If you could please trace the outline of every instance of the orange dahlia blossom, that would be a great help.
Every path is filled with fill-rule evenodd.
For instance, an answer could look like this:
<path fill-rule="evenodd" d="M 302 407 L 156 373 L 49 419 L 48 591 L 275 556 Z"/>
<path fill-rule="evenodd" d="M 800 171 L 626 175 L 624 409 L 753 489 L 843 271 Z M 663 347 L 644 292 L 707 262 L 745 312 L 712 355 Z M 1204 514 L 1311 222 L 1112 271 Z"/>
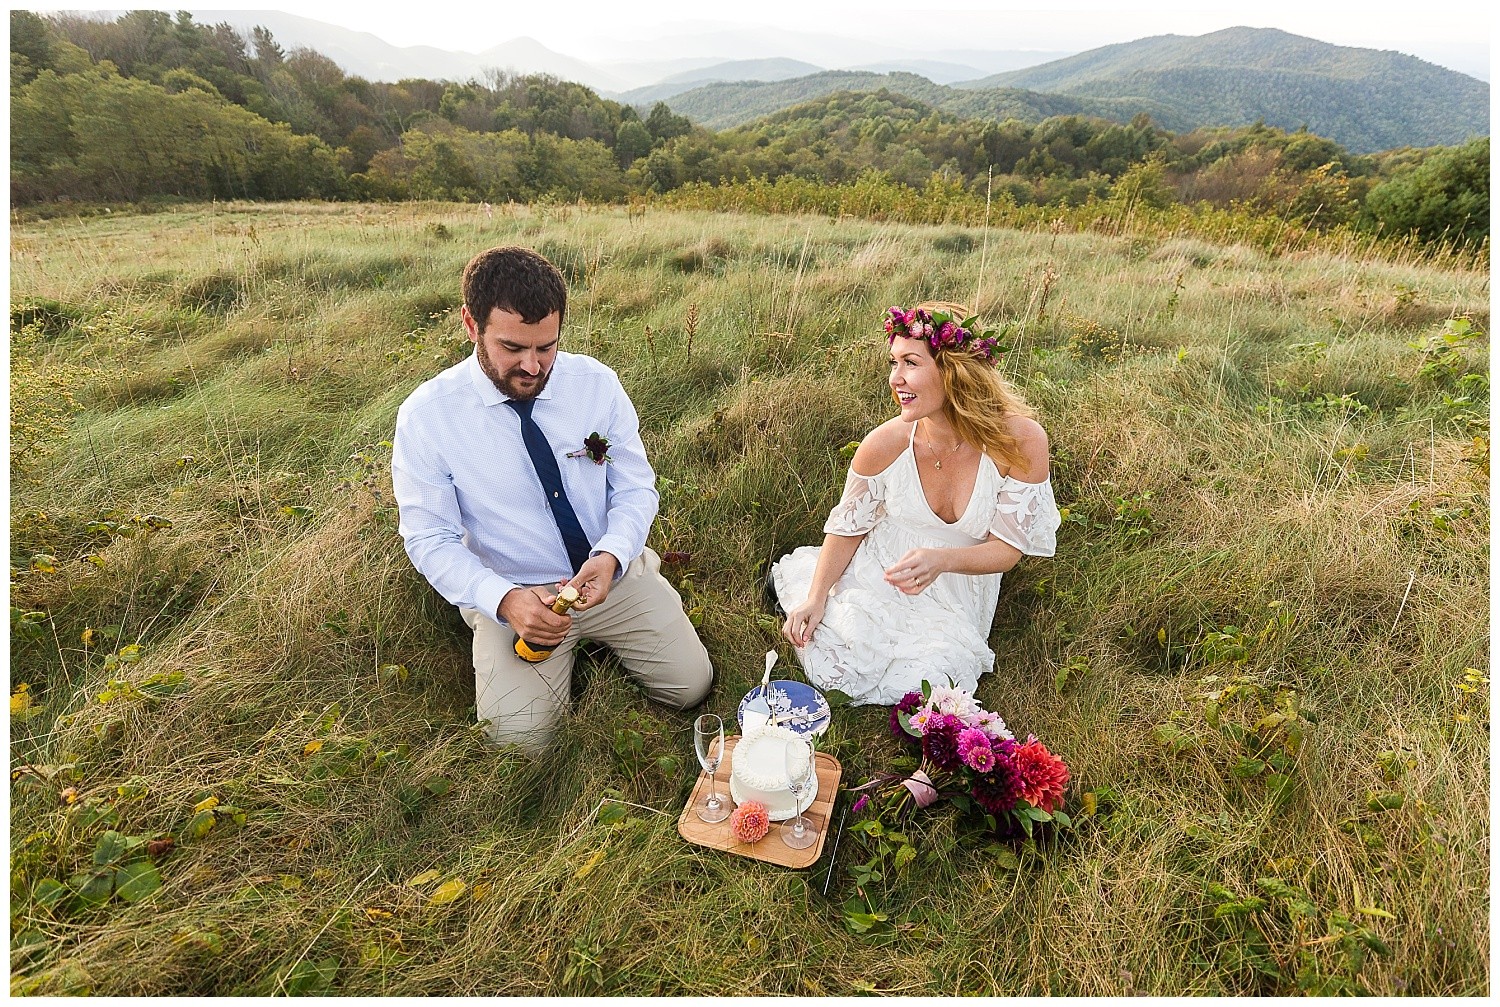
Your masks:
<path fill-rule="evenodd" d="M 1070 774 L 1062 759 L 1054 755 L 1032 735 L 1025 743 L 1016 749 L 1015 760 L 1021 776 L 1021 797 L 1034 806 L 1050 813 L 1061 806 Z"/>
<path fill-rule="evenodd" d="M 731 834 L 740 842 L 752 844 L 765 837 L 769 831 L 770 821 L 767 808 L 761 803 L 756 801 L 747 801 L 738 805 L 731 814 L 729 821 Z"/>

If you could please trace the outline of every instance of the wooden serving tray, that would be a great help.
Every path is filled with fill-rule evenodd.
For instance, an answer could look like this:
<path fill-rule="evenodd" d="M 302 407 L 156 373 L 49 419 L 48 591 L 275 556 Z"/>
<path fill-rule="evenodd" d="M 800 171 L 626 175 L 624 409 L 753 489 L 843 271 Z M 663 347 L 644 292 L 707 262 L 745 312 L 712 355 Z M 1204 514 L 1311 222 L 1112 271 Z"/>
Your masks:
<path fill-rule="evenodd" d="M 754 844 L 741 843 L 731 835 L 728 819 L 718 823 L 705 823 L 698 818 L 694 807 L 699 798 L 708 794 L 709 776 L 701 771 L 679 820 L 678 831 L 688 842 L 790 868 L 807 868 L 818 862 L 824 847 L 833 805 L 838 793 L 842 769 L 837 759 L 825 752 L 815 752 L 815 764 L 818 781 L 818 793 L 813 803 L 802 812 L 818 831 L 815 843 L 806 849 L 791 849 L 780 840 L 778 833 L 785 823 L 772 823 L 770 833 Z M 729 793 L 728 768 L 732 766 L 732 752 L 740 736 L 731 736 L 725 739 L 725 757 L 721 762 L 718 786 L 720 796 L 733 807 L 734 803 Z"/>

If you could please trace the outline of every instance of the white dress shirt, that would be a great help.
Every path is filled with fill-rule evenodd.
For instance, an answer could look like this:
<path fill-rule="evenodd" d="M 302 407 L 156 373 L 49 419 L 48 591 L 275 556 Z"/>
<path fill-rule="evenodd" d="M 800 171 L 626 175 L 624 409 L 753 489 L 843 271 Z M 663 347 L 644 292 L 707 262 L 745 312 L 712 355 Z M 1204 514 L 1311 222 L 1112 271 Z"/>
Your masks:
<path fill-rule="evenodd" d="M 573 575 L 566 548 L 522 439 L 520 418 L 472 355 L 422 384 L 402 403 L 397 416 L 391 467 L 394 492 L 399 509 L 399 530 L 411 561 L 441 595 L 455 605 L 471 607 L 498 621 L 498 606 L 507 592 L 520 585 L 554 584 Z M 638 417 L 615 372 L 593 358 L 559 351 L 547 385 L 536 400 L 532 416 L 546 436 L 561 471 L 565 491 L 594 553 L 608 552 L 617 559 L 621 573 L 642 552 L 660 501 L 640 437 Z M 584 439 L 595 431 L 607 438 L 610 462 L 597 464 L 583 453 Z"/>

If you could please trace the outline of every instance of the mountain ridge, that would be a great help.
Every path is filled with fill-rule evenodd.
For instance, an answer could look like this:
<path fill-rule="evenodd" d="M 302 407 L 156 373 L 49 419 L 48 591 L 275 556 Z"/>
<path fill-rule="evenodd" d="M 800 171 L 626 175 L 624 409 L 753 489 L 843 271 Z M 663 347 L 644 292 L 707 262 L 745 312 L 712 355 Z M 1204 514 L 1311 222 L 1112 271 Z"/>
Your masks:
<path fill-rule="evenodd" d="M 1236 27 L 1200 36 L 1165 35 L 1101 47 L 1044 64 L 947 86 L 910 74 L 853 75 L 838 70 L 769 84 L 727 84 L 685 91 L 667 100 L 673 110 L 713 129 L 729 128 L 792 105 L 842 91 L 887 88 L 957 115 L 1002 119 L 1010 115 L 1028 122 L 1050 114 L 1085 114 L 1123 122 L 1144 111 L 1160 126 L 1179 132 L 1201 127 L 1248 125 L 1258 121 L 1291 131 L 1304 127 L 1360 153 L 1409 146 L 1456 145 L 1475 135 L 1488 135 L 1489 86 L 1478 79 L 1399 52 L 1337 46 L 1274 29 Z"/>

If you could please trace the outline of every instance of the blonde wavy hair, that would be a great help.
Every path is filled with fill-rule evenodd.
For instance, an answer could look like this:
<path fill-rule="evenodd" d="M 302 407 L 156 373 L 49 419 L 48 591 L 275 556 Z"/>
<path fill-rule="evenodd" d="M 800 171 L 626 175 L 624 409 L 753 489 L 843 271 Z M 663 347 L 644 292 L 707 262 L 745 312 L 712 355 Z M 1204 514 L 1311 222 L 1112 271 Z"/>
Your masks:
<path fill-rule="evenodd" d="M 1007 470 L 1026 465 L 1017 438 L 1010 430 L 1008 418 L 1013 416 L 1034 417 L 1035 413 L 992 365 L 968 352 L 955 352 L 939 349 L 933 355 L 943 382 L 945 395 L 944 414 L 962 439 L 979 447 Z M 924 301 L 915 308 L 949 313 L 956 319 L 968 318 L 971 313 L 967 307 L 953 302 Z"/>

